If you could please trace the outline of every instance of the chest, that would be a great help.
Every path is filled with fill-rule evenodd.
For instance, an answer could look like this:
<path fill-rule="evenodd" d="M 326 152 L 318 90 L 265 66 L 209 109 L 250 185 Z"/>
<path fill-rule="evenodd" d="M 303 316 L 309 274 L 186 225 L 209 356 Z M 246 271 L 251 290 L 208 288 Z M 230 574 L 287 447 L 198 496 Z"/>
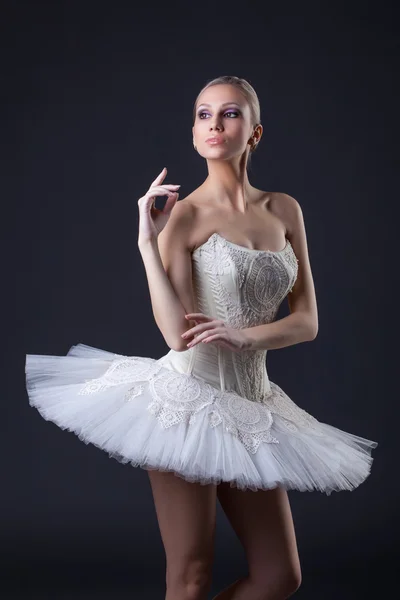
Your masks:
<path fill-rule="evenodd" d="M 198 212 L 195 226 L 192 232 L 193 248 L 198 247 L 216 231 L 226 239 L 239 246 L 252 250 L 266 250 L 275 251 L 280 250 L 284 247 L 286 239 L 286 227 L 282 220 L 261 202 L 248 210 L 245 214 L 229 211 L 223 211 L 205 206 Z"/>

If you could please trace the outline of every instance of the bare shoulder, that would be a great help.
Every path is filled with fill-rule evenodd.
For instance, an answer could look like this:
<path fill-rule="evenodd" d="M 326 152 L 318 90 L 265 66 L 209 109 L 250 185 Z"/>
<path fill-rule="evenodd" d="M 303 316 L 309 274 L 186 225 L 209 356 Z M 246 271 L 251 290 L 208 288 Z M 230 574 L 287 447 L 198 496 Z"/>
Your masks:
<path fill-rule="evenodd" d="M 281 193 L 275 192 L 271 194 L 269 207 L 271 212 L 282 222 L 285 229 L 285 236 L 290 242 L 301 265 L 308 265 L 308 247 L 306 231 L 302 209 L 298 200 L 286 193 Z"/>
<path fill-rule="evenodd" d="M 171 218 L 179 222 L 183 220 L 190 220 L 194 216 L 196 208 L 194 203 L 189 199 L 191 198 L 187 197 L 177 201 L 171 213 Z"/>
<path fill-rule="evenodd" d="M 282 221 L 286 229 L 286 233 L 289 238 L 294 235 L 295 235 L 298 230 L 299 222 L 301 222 L 303 218 L 302 211 L 300 204 L 296 199 L 288 194 L 280 192 L 271 192 L 269 194 L 268 209 Z"/>

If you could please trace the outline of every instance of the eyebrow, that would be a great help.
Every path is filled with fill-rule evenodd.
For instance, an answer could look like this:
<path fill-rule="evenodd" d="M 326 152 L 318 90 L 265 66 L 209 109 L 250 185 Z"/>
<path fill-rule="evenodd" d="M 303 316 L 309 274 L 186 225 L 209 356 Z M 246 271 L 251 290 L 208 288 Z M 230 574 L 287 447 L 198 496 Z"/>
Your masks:
<path fill-rule="evenodd" d="M 221 105 L 222 107 L 228 105 L 235 105 L 239 107 L 240 109 L 240 105 L 238 103 L 234 102 L 226 102 Z M 196 108 L 198 109 L 202 106 L 212 107 L 211 106 L 211 105 L 207 103 L 202 103 Z"/>

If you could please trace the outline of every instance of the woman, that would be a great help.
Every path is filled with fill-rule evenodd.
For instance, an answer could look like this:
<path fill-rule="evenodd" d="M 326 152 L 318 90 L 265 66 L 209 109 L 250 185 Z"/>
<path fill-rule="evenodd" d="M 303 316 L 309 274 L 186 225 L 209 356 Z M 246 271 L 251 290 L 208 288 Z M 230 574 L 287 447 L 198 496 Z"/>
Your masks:
<path fill-rule="evenodd" d="M 301 208 L 295 199 L 285 194 L 266 192 L 252 187 L 247 176 L 249 153 L 255 150 L 262 136 L 259 102 L 253 87 L 243 79 L 227 76 L 210 81 L 195 100 L 193 142 L 197 152 L 207 160 L 208 176 L 202 185 L 178 203 L 178 185 L 166 184 L 164 168 L 138 203 L 140 216 L 138 242 L 148 281 L 154 318 L 171 351 L 159 359 L 122 356 L 80 344 L 71 348 L 66 357 L 27 355 L 26 376 L 30 403 L 46 418 L 108 452 L 110 456 L 148 471 L 167 561 L 167 600 L 205 599 L 210 588 L 217 497 L 246 551 L 249 573 L 216 596 L 220 600 L 285 599 L 294 593 L 300 585 L 301 571 L 287 489 L 316 490 L 326 492 L 354 489 L 368 477 L 372 462 L 371 451 L 378 443 L 322 423 L 296 405 L 277 384 L 269 381 L 265 361 L 267 351 L 315 339 L 318 329 L 318 314 Z M 287 295 L 291 314 L 275 321 L 279 306 Z M 156 196 L 169 196 L 162 212 L 154 207 Z"/>

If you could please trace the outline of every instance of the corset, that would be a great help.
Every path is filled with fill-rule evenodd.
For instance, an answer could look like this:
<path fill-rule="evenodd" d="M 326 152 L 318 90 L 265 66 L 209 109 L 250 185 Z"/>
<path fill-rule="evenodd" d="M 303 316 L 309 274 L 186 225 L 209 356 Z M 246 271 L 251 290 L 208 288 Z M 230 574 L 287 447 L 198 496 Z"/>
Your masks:
<path fill-rule="evenodd" d="M 232 243 L 215 232 L 209 239 L 192 253 L 193 288 L 195 299 L 195 311 L 223 321 L 228 325 L 238 329 L 251 327 L 272 322 L 275 318 L 281 303 L 293 287 L 297 277 L 298 261 L 288 239 L 282 251 L 254 250 Z M 182 352 L 171 350 L 161 360 L 162 366 L 169 366 L 176 371 L 200 377 L 218 389 L 235 392 L 242 396 L 257 402 L 263 402 L 271 392 L 271 388 L 266 367 L 267 350 L 256 350 L 234 351 L 215 344 L 199 344 Z"/>

